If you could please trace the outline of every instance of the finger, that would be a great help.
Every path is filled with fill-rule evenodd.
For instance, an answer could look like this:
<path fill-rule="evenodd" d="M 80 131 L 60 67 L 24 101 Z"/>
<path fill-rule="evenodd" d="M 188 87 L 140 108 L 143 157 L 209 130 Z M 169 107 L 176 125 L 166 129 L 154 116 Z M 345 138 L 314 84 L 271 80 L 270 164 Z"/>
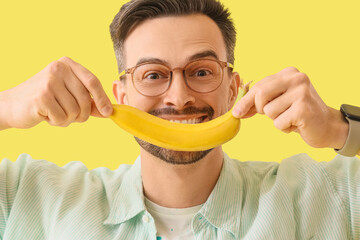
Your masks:
<path fill-rule="evenodd" d="M 97 77 L 84 67 L 78 63 L 69 58 L 65 57 L 64 57 L 59 60 L 60 61 L 67 63 L 71 68 L 73 72 L 83 84 L 93 97 L 97 108 L 102 115 L 107 117 L 107 116 L 111 115 L 112 111 L 112 107 L 111 103 L 104 90 L 100 82 Z"/>
<path fill-rule="evenodd" d="M 293 93 L 287 91 L 281 95 L 269 102 L 264 106 L 263 110 L 266 116 L 267 116 L 273 120 L 277 118 L 280 114 L 286 111 L 291 105 L 294 101 L 294 94 L 291 94 Z"/>
<path fill-rule="evenodd" d="M 251 108 L 250 109 L 246 114 L 241 117 L 243 119 L 249 118 L 253 116 L 257 113 L 255 106 L 254 106 Z"/>
<path fill-rule="evenodd" d="M 264 114 L 263 107 L 269 102 L 280 95 L 285 92 L 288 86 L 287 84 L 283 83 L 282 79 L 279 75 L 275 74 L 267 77 L 263 79 L 254 85 L 245 96 L 241 98 L 234 108 L 233 112 L 233 116 L 241 118 L 246 115 L 248 115 L 249 110 L 253 107 L 255 107 L 257 113 Z"/>
<path fill-rule="evenodd" d="M 58 102 L 66 114 L 68 123 L 74 122 L 77 117 L 79 116 L 80 112 L 80 108 L 75 98 L 74 97 L 65 86 L 66 85 L 60 85 L 57 89 L 55 93 L 55 97 Z"/>
<path fill-rule="evenodd" d="M 105 117 L 101 114 L 97 108 L 95 103 L 93 99 L 91 103 L 91 111 L 90 115 L 96 117 L 103 118 Z"/>
<path fill-rule="evenodd" d="M 297 127 L 295 123 L 294 125 L 294 120 L 296 117 L 296 108 L 295 106 L 291 106 L 291 107 L 274 119 L 274 124 L 276 128 L 286 133 L 290 133 L 288 132 L 295 130 Z"/>
<path fill-rule="evenodd" d="M 290 126 L 289 128 L 282 130 L 284 133 L 296 132 L 299 133 L 298 128 L 295 126 Z"/>
<path fill-rule="evenodd" d="M 279 75 L 273 75 L 263 79 L 259 84 L 258 86 L 254 86 L 255 96 L 255 106 L 258 113 L 263 114 L 264 114 L 264 106 L 284 93 L 288 88 L 288 84 L 286 84 Z"/>
<path fill-rule="evenodd" d="M 65 123 L 67 119 L 67 115 L 66 114 L 60 105 L 58 101 L 54 98 L 50 98 L 44 105 L 44 109 L 46 109 L 44 115 L 46 116 L 45 120 L 51 125 L 55 126 L 59 126 Z"/>
<path fill-rule="evenodd" d="M 248 115 L 249 110 L 254 106 L 255 102 L 255 94 L 253 90 L 252 92 L 250 88 L 250 91 L 238 101 L 234 107 L 232 112 L 233 116 L 237 118 L 241 118 L 247 115 Z"/>
<path fill-rule="evenodd" d="M 75 99 L 77 103 L 80 108 L 80 112 L 78 116 L 73 120 L 76 122 L 82 122 L 86 121 L 89 117 L 91 112 L 91 104 L 92 100 L 90 94 L 85 87 L 78 78 L 74 75 L 70 76 L 65 79 L 65 85 L 66 87 Z"/>

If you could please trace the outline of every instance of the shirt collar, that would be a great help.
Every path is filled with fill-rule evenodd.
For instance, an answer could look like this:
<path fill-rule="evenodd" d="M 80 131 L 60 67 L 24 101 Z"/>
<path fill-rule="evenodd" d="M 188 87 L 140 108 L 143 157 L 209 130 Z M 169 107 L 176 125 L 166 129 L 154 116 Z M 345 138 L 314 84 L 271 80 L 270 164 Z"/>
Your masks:
<path fill-rule="evenodd" d="M 224 160 L 222 169 L 218 180 L 214 188 L 209 197 L 199 212 L 215 227 L 231 232 L 235 237 L 239 236 L 242 199 L 242 187 L 241 174 L 237 171 L 238 167 L 235 160 L 230 159 L 224 152 Z M 125 174 L 118 191 L 115 195 L 114 201 L 109 202 L 110 206 L 108 218 L 105 220 L 104 224 L 119 224 L 128 220 L 134 217 L 146 209 L 144 202 L 143 188 L 141 174 L 141 158 L 139 156 L 133 165 Z"/>
<path fill-rule="evenodd" d="M 112 201 L 109 202 L 109 213 L 108 217 L 104 222 L 104 224 L 119 224 L 128 220 L 134 217 L 146 209 L 145 207 L 144 200 L 142 180 L 141 173 L 141 159 L 139 155 L 134 164 L 130 168 L 124 175 L 120 184 L 120 186 L 114 197 Z"/>
<path fill-rule="evenodd" d="M 230 159 L 226 153 L 224 153 L 224 160 L 222 169 L 218 180 L 214 188 L 209 197 L 200 211 L 200 212 L 213 226 L 230 232 L 237 238 L 239 237 L 240 229 L 241 212 L 242 204 L 243 188 L 242 177 L 239 171 L 238 172 L 239 167 L 236 163 L 236 160 Z"/>

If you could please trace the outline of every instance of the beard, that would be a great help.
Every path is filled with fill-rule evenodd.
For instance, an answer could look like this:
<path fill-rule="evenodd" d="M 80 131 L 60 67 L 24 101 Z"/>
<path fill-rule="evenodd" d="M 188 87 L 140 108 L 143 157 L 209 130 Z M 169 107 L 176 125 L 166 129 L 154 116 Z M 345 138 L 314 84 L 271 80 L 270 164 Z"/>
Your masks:
<path fill-rule="evenodd" d="M 164 161 L 164 162 L 176 165 L 180 165 L 193 164 L 197 162 L 203 158 L 214 149 L 214 148 L 203 151 L 193 151 L 189 152 L 183 151 L 178 151 L 167 149 L 157 146 L 135 137 L 135 139 L 142 148 L 154 156 Z M 208 106 L 200 109 L 193 107 L 189 107 L 180 112 L 175 110 L 171 108 L 157 109 L 150 111 L 149 113 L 156 116 L 163 114 L 169 115 L 173 114 L 174 115 L 179 115 L 203 113 L 207 114 L 209 120 L 213 119 L 214 111 L 212 107 Z"/>
<path fill-rule="evenodd" d="M 209 152 L 213 150 L 213 149 L 214 148 L 203 151 L 190 152 L 182 151 L 176 151 L 168 149 L 162 148 L 158 146 L 152 144 L 135 137 L 135 139 L 142 148 L 154 156 L 168 163 L 176 165 L 181 165 L 192 164 L 197 162 L 206 156 Z"/>

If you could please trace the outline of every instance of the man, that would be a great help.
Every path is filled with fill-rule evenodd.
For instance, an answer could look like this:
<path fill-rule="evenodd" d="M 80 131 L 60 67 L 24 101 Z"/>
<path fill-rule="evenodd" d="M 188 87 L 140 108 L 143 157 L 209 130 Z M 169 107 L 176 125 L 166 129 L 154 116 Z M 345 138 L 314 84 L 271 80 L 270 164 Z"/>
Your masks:
<path fill-rule="evenodd" d="M 230 159 L 220 147 L 200 152 L 179 152 L 161 148 L 137 139 L 142 153 L 133 166 L 123 165 L 116 170 L 98 169 L 89 172 L 81 163 L 73 163 L 60 168 L 46 161 L 34 161 L 27 155 L 21 155 L 15 164 L 5 159 L 0 165 L 0 234 L 2 239 L 308 239 L 356 239 L 360 237 L 359 159 L 339 156 L 329 163 L 317 163 L 305 155 L 294 156 L 280 163 L 242 162 Z M 235 30 L 229 18 L 229 14 L 216 0 L 134 0 L 124 5 L 113 21 L 110 28 L 120 72 L 126 70 L 119 81 L 114 81 L 113 90 L 117 103 L 130 105 L 167 120 L 200 122 L 212 120 L 230 110 L 235 103 L 241 83 L 239 74 L 232 71 L 230 63 L 234 61 Z M 90 115 L 108 117 L 111 113 L 111 105 L 98 79 L 86 69 L 69 58 L 65 57 L 52 63 L 29 80 L 12 89 L 0 93 L 0 129 L 33 127 L 43 120 L 54 126 L 67 126 L 73 122 L 85 122 Z M 342 149 L 348 137 L 349 125 L 340 112 L 329 107 L 319 97 L 307 76 L 291 66 L 260 81 L 235 105 L 233 114 L 237 117 L 250 117 L 256 113 L 265 114 L 274 120 L 275 126 L 284 132 L 297 131 L 310 146 Z M 195 79 L 212 75 L 208 84 L 197 85 Z"/>

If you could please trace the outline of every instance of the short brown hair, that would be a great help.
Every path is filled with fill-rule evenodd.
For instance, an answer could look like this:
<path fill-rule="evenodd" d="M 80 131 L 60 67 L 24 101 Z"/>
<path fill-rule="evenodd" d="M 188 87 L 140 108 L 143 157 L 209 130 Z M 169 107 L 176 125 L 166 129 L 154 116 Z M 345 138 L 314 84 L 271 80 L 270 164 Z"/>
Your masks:
<path fill-rule="evenodd" d="M 207 16 L 215 22 L 221 31 L 225 43 L 228 63 L 234 63 L 234 51 L 236 40 L 236 31 L 231 18 L 230 17 L 230 13 L 218 0 L 131 0 L 131 1 L 123 5 L 120 10 L 114 18 L 110 26 L 110 31 L 118 64 L 119 74 L 125 67 L 125 63 L 123 59 L 125 59 L 123 48 L 124 42 L 130 31 L 136 27 L 140 23 L 148 19 L 166 16 L 177 16 L 195 14 L 202 14 Z"/>

